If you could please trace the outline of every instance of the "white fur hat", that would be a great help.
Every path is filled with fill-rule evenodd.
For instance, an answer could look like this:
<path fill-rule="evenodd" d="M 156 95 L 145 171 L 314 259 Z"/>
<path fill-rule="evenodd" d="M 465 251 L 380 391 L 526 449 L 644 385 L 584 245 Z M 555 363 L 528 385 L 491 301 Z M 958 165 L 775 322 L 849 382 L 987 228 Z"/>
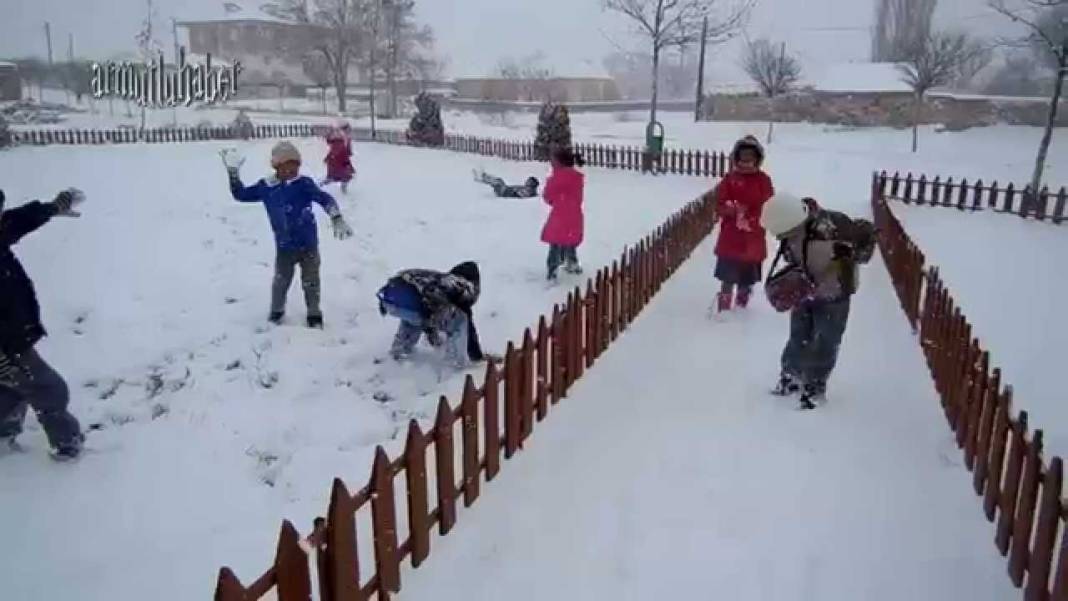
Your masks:
<path fill-rule="evenodd" d="M 778 193 L 763 207 L 761 223 L 764 228 L 774 236 L 779 237 L 783 235 L 804 223 L 808 215 L 807 207 L 801 199 L 789 193 Z"/>
<path fill-rule="evenodd" d="M 291 143 L 287 141 L 281 141 L 272 148 L 271 155 L 271 164 L 273 168 L 286 162 L 293 161 L 301 162 L 301 156 L 297 148 Z"/>

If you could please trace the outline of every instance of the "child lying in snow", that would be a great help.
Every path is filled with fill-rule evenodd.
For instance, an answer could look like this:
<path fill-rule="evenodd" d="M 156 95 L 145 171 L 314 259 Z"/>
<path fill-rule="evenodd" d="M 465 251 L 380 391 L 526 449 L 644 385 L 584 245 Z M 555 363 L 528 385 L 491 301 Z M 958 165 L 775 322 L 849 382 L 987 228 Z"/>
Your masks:
<path fill-rule="evenodd" d="M 525 181 L 523 185 L 507 185 L 505 181 L 501 178 L 489 175 L 483 171 L 473 171 L 475 181 L 486 184 L 492 187 L 497 197 L 516 198 L 531 198 L 538 195 L 539 179 L 532 177 L 528 177 Z"/>

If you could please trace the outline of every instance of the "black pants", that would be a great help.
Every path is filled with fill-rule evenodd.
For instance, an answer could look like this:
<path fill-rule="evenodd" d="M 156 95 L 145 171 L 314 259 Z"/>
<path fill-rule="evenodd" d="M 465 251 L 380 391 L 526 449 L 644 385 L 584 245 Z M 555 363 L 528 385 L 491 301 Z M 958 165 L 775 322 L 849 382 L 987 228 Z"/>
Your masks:
<path fill-rule="evenodd" d="M 18 363 L 25 371 L 25 375 L 17 378 L 13 385 L 0 384 L 0 437 L 14 437 L 21 433 L 28 407 L 32 407 L 51 444 L 55 448 L 74 443 L 80 436 L 80 423 L 67 410 L 69 402 L 69 389 L 62 377 L 31 348 L 20 354 L 16 359 Z"/>
<path fill-rule="evenodd" d="M 550 277 L 554 276 L 561 265 L 566 263 L 568 270 L 573 270 L 578 267 L 577 246 L 550 245 L 547 262 L 548 273 Z"/>
<path fill-rule="evenodd" d="M 790 337 L 782 353 L 781 364 L 783 373 L 800 380 L 805 384 L 822 391 L 836 364 L 842 339 L 846 328 L 850 307 L 850 297 L 832 302 L 819 302 L 807 303 L 791 312 L 790 327 Z"/>

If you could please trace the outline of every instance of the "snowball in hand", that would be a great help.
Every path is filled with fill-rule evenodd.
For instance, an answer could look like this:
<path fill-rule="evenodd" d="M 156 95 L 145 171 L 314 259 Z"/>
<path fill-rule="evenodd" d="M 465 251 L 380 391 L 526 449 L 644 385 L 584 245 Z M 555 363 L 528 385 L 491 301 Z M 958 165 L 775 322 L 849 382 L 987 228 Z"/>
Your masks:
<path fill-rule="evenodd" d="M 223 162 L 227 169 L 238 169 L 244 163 L 245 159 L 237 150 L 236 148 L 226 148 L 220 152 Z"/>

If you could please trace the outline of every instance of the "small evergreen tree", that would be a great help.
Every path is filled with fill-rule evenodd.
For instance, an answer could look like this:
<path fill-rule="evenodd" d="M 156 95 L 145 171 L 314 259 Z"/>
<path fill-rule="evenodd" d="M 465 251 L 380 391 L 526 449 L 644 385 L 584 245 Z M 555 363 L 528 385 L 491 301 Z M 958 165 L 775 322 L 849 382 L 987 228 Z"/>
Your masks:
<path fill-rule="evenodd" d="M 428 146 L 439 147 L 444 145 L 445 134 L 440 105 L 428 93 L 419 93 L 415 100 L 417 113 L 411 120 L 407 136 L 410 143 L 420 146 Z"/>
<path fill-rule="evenodd" d="M 11 133 L 4 116 L 0 113 L 0 149 L 7 147 L 12 145 L 12 138 Z"/>
<path fill-rule="evenodd" d="M 552 149 L 556 147 L 562 147 L 571 146 L 572 140 L 569 112 L 566 105 L 548 102 L 541 107 L 535 142 L 535 153 L 539 160 L 548 160 Z"/>

